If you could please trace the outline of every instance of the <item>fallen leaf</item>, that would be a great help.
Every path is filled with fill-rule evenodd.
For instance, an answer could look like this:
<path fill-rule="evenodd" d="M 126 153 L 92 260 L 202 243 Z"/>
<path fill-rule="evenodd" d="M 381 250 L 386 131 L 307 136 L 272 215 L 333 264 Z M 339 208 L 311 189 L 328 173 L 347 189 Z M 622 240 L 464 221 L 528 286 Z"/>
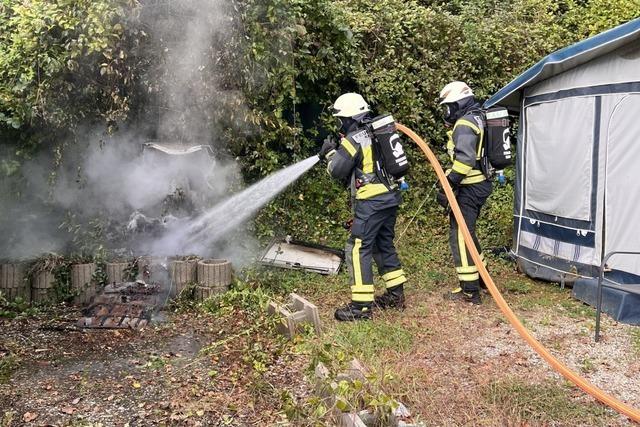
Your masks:
<path fill-rule="evenodd" d="M 205 411 L 203 410 L 197 410 L 196 414 L 198 415 L 196 416 L 200 416 L 200 417 L 204 415 Z"/>
<path fill-rule="evenodd" d="M 26 422 L 30 422 L 34 420 L 38 417 L 38 414 L 36 413 L 26 412 L 23 416 L 23 421 Z"/>
<path fill-rule="evenodd" d="M 77 398 L 73 400 L 72 403 L 73 405 L 77 405 L 80 402 L 81 398 Z"/>
<path fill-rule="evenodd" d="M 139 382 L 135 381 L 136 382 L 133 382 L 132 386 L 137 389 L 140 388 L 141 388 L 141 384 Z"/>
<path fill-rule="evenodd" d="M 70 406 L 66 406 L 66 407 L 61 408 L 61 412 L 62 412 L 66 414 L 71 415 L 76 411 L 76 408 Z"/>

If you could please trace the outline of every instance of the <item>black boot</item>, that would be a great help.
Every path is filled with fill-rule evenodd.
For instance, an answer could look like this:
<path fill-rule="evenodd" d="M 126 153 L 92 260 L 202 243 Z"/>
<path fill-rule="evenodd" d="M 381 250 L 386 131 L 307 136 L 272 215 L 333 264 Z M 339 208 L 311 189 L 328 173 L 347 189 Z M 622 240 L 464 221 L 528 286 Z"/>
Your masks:
<path fill-rule="evenodd" d="M 460 301 L 469 302 L 477 305 L 481 304 L 481 298 L 479 290 L 465 291 L 460 287 L 444 294 L 444 299 L 452 301 Z"/>
<path fill-rule="evenodd" d="M 403 284 L 401 284 L 392 288 L 388 288 L 384 294 L 375 297 L 374 301 L 375 307 L 385 310 L 388 308 L 396 308 L 400 310 L 404 310 L 406 306 L 405 303 L 405 298 L 403 290 Z"/>
<path fill-rule="evenodd" d="M 335 312 L 335 317 L 337 321 L 342 321 L 368 320 L 372 319 L 372 303 L 367 303 L 351 302 L 343 307 L 338 308 Z"/>

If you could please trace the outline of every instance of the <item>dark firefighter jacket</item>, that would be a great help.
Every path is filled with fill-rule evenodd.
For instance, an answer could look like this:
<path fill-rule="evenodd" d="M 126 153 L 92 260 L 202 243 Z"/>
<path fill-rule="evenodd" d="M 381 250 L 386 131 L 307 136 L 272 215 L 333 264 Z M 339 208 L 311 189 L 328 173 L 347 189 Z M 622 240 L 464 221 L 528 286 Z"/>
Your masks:
<path fill-rule="evenodd" d="M 481 170 L 480 164 L 482 144 L 484 133 L 484 121 L 478 109 L 472 108 L 456 121 L 452 130 L 448 132 L 447 152 L 452 162 L 452 167 L 446 172 L 451 182 L 455 184 L 472 184 L 484 181 L 486 179 Z"/>
<path fill-rule="evenodd" d="M 328 163 L 328 171 L 331 176 L 345 184 L 350 186 L 352 200 L 359 201 L 371 201 L 372 207 L 377 210 L 399 205 L 401 201 L 400 193 L 395 183 L 386 182 L 377 166 L 373 150 L 372 140 L 366 129 L 359 128 L 351 132 L 341 139 L 340 144 Z"/>

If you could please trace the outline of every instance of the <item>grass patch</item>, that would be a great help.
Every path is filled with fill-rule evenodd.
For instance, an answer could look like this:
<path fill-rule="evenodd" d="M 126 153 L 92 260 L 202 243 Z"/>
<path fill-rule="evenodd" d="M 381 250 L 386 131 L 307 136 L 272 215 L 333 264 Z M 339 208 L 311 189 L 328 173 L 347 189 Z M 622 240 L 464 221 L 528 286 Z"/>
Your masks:
<path fill-rule="evenodd" d="M 508 292 L 508 286 L 513 286 L 520 290 L 520 285 L 513 284 L 519 282 L 528 287 L 528 290 L 521 292 L 511 292 L 521 295 L 514 302 L 518 308 L 529 310 L 544 309 L 566 304 L 569 307 L 577 302 L 571 300 L 566 289 L 561 289 L 553 284 L 532 282 L 522 282 L 518 279 L 508 280 L 505 286 Z"/>
<path fill-rule="evenodd" d="M 534 293 L 536 294 L 528 294 L 517 302 L 518 307 L 524 309 L 528 310 L 532 310 L 538 308 L 548 308 L 554 306 L 557 302 L 556 298 L 553 298 L 548 295 L 544 294 Z"/>
<path fill-rule="evenodd" d="M 6 383 L 10 378 L 14 371 L 18 368 L 19 364 L 19 360 L 13 353 L 8 353 L 0 356 L 0 384 Z"/>
<path fill-rule="evenodd" d="M 358 322 L 339 324 L 333 333 L 333 338 L 338 346 L 349 350 L 368 359 L 379 353 L 381 350 L 392 349 L 402 352 L 408 351 L 413 342 L 413 333 L 407 330 L 402 326 L 375 321 L 376 322 Z"/>
<path fill-rule="evenodd" d="M 548 382 L 540 384 L 530 384 L 517 380 L 505 380 L 490 384 L 482 391 L 482 395 L 489 404 L 495 407 L 509 420 L 517 424 L 527 424 L 531 422 L 547 424 L 569 423 L 566 425 L 607 425 L 603 418 L 609 415 L 603 406 L 597 404 L 576 402 L 570 398 L 569 390 L 565 387 Z"/>
<path fill-rule="evenodd" d="M 532 288 L 531 284 L 521 280 L 508 280 L 504 285 L 505 290 L 509 293 L 514 294 L 523 294 L 523 295 L 531 293 Z"/>
<path fill-rule="evenodd" d="M 560 306 L 564 309 L 567 315 L 572 318 L 595 318 L 595 310 L 591 307 L 579 301 L 571 300 L 560 301 Z"/>

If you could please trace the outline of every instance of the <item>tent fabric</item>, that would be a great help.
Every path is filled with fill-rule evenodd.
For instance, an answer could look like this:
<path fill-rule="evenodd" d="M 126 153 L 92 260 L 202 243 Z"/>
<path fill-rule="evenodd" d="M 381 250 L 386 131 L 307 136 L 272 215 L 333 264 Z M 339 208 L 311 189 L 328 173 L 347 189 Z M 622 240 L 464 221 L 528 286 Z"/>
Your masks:
<path fill-rule="evenodd" d="M 539 234 L 526 231 L 522 231 L 520 237 L 520 245 L 534 250 L 539 253 L 565 260 L 569 262 L 583 264 L 587 265 L 592 263 L 595 255 L 593 248 L 574 243 L 566 242 L 551 238 L 546 237 Z"/>
<path fill-rule="evenodd" d="M 517 77 L 484 103 L 484 107 L 488 108 L 498 104 L 516 111 L 520 106 L 522 90 L 544 80 L 565 72 L 614 51 L 639 37 L 640 33 L 640 17 L 617 27 L 555 52 L 547 56 L 532 67 Z"/>
<path fill-rule="evenodd" d="M 607 146 L 607 167 L 606 174 L 605 205 L 613 208 L 605 210 L 605 253 L 612 251 L 629 251 L 638 250 L 640 243 L 640 228 L 638 210 L 640 206 L 640 190 L 633 183 L 638 181 L 638 168 L 637 161 L 640 157 L 640 127 L 638 123 L 638 112 L 640 112 L 640 94 L 630 94 L 622 99 L 615 107 L 611 116 Z M 640 272 L 640 256 L 629 256 L 615 255 L 609 262 L 609 267 L 632 272 Z"/>
<path fill-rule="evenodd" d="M 594 99 L 567 98 L 563 100 L 535 105 L 526 109 L 527 138 L 535 143 L 527 145 L 526 180 L 526 209 L 542 212 L 555 216 L 588 221 L 591 217 L 592 164 L 593 160 Z"/>
<path fill-rule="evenodd" d="M 627 92 L 630 88 L 622 87 L 629 82 L 636 82 L 640 80 L 640 70 L 636 67 L 630 67 L 629 63 L 636 61 L 640 56 L 640 39 L 636 39 L 603 56 L 591 60 L 587 66 L 579 66 L 535 84 L 527 88 L 525 95 L 528 100 L 540 95 L 577 89 L 583 89 L 592 90 L 607 85 L 602 92 L 609 94 L 617 90 L 613 86 L 619 86 L 622 92 Z"/>
<path fill-rule="evenodd" d="M 484 106 L 499 104 L 519 111 L 514 204 L 514 236 L 512 252 L 521 270 L 532 277 L 551 281 L 574 282 L 575 297 L 592 304 L 594 280 L 598 275 L 603 257 L 614 251 L 640 251 L 640 181 L 637 177 L 637 160 L 640 156 L 640 118 L 640 18 L 552 54 L 521 75 L 491 98 Z M 640 298 L 634 290 L 609 288 L 604 292 L 607 300 L 605 311 L 622 321 L 640 319 Z M 608 258 L 607 271 L 633 278 L 640 288 L 640 255 L 619 254 Z"/>

